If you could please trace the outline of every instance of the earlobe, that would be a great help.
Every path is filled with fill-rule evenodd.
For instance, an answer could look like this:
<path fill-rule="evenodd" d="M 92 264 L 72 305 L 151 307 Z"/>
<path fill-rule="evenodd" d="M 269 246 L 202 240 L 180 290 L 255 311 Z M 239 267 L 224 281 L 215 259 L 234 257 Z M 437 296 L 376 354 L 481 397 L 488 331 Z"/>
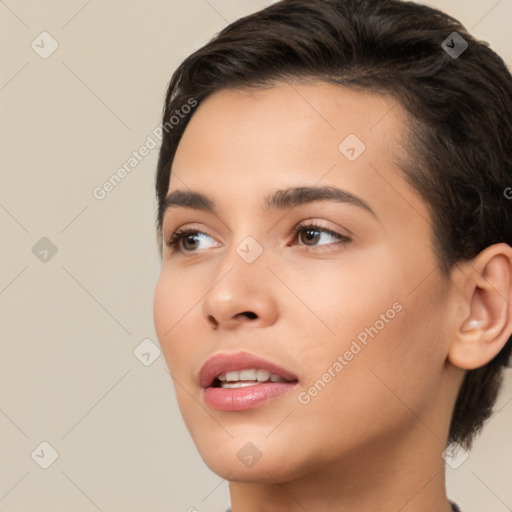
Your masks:
<path fill-rule="evenodd" d="M 464 281 L 462 285 L 464 292 L 461 296 L 460 300 L 465 302 L 461 306 L 460 310 L 465 312 L 454 327 L 455 334 L 449 350 L 448 359 L 454 365 L 467 370 L 475 369 L 483 366 L 493 359 L 501 350 L 507 342 L 512 333 L 512 248 L 506 244 L 502 243 L 488 247 L 471 260 L 462 264 L 464 268 L 462 273 Z"/>

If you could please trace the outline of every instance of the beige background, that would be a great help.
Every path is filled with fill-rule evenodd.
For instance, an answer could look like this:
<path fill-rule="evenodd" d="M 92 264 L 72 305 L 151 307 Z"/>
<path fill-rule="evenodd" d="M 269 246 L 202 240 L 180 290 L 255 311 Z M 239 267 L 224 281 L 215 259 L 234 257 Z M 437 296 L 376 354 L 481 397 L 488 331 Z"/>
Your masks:
<path fill-rule="evenodd" d="M 182 423 L 163 358 L 158 354 L 152 320 L 152 295 L 159 264 L 154 237 L 155 207 L 153 185 L 157 149 L 152 149 L 102 201 L 95 198 L 92 190 L 101 185 L 139 149 L 159 123 L 165 89 L 173 69 L 189 53 L 235 18 L 272 3 L 264 0 L 68 1 L 26 1 L 0 0 L 1 61 L 0 78 L 1 153 L 0 212 L 1 259 L 0 276 L 0 511 L 167 511 L 223 511 L 228 502 L 227 483 L 204 467 Z M 468 512 L 499 512 L 512 510 L 512 446 L 512 381 L 510 373 L 495 415 L 466 461 L 457 469 L 448 469 L 449 494 Z M 460 18 L 478 36 L 488 41 L 508 62 L 512 64 L 512 0 L 464 1 L 430 2 Z M 49 238 L 59 251 L 53 256 L 43 241 L 34 255 L 31 248 L 43 237 Z M 51 50 L 52 40 L 41 32 L 47 31 L 59 46 L 46 60 L 39 55 Z M 47 470 L 39 466 L 51 463 L 51 448 L 40 443 L 47 442 L 58 452 L 58 458 Z M 133 352 L 145 340 L 140 349 L 142 363 Z"/>

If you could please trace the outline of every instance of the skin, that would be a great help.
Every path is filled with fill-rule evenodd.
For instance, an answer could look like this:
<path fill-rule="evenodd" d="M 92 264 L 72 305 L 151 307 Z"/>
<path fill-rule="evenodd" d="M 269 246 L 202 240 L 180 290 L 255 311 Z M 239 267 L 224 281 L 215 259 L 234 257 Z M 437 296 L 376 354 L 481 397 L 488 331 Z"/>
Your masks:
<path fill-rule="evenodd" d="M 451 413 L 466 369 L 483 365 L 501 349 L 512 329 L 510 308 L 504 298 L 511 299 L 511 249 L 504 244 L 493 246 L 470 262 L 457 266 L 449 277 L 442 274 L 432 247 L 431 219 L 425 200 L 403 179 L 396 162 L 406 156 L 400 143 L 406 135 L 407 116 L 394 99 L 320 83 L 312 85 L 279 83 L 256 91 L 221 90 L 205 100 L 195 112 L 179 145 L 172 167 L 169 190 L 192 190 L 208 195 L 218 208 L 215 214 L 183 207 L 168 208 L 163 221 L 164 242 L 177 228 L 190 226 L 205 233 L 195 251 L 173 250 L 164 244 L 161 272 L 155 292 L 154 313 L 156 330 L 172 377 L 181 413 L 202 458 L 213 471 L 230 481 L 232 512 L 309 511 L 449 512 L 444 482 L 444 462 L 441 455 L 446 446 Z M 228 412 L 214 410 L 204 402 L 196 374 L 212 354 L 245 351 L 270 360 L 295 373 L 299 377 L 298 389 L 246 411 Z M 354 205 L 322 201 L 283 210 L 265 211 L 262 198 L 276 190 L 290 187 L 327 185 L 346 190 L 367 202 L 376 215 Z M 307 405 L 299 403 L 298 394 L 307 391 L 366 328 L 372 326 L 397 302 L 402 308 Z M 304 220 L 351 238 L 345 246 L 323 231 L 311 246 L 304 235 L 295 237 L 290 230 Z M 367 147 L 353 163 L 337 149 L 348 134 L 356 134 Z M 254 238 L 264 251 L 253 263 L 246 263 L 235 250 L 248 235 Z M 253 467 L 245 467 L 236 454 L 248 442 L 255 444 L 262 456 Z"/>

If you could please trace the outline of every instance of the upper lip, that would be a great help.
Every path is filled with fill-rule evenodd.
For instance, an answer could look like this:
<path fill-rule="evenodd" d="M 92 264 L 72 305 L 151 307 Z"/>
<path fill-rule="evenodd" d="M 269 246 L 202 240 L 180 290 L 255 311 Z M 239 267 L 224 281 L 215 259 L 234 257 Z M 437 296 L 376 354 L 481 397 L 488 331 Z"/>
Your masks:
<path fill-rule="evenodd" d="M 204 388 L 211 386 L 216 378 L 221 374 L 230 371 L 238 371 L 246 369 L 264 369 L 289 381 L 293 381 L 298 380 L 297 376 L 290 371 L 283 368 L 272 362 L 248 353 L 239 353 L 219 353 L 215 354 L 206 360 L 199 372 L 199 384 Z"/>

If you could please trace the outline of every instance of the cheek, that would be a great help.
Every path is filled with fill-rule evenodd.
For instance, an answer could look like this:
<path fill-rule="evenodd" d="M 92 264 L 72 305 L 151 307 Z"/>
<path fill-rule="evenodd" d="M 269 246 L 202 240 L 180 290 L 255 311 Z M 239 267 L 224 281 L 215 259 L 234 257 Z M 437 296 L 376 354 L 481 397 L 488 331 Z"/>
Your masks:
<path fill-rule="evenodd" d="M 164 261 L 155 289 L 153 306 L 155 327 L 159 336 L 164 336 L 165 338 L 175 330 L 175 326 L 178 327 L 182 320 L 192 313 L 194 306 L 199 305 L 200 300 L 205 291 L 205 275 L 190 271 L 190 269 L 183 269 L 169 262 Z"/>
<path fill-rule="evenodd" d="M 316 270 L 314 275 L 309 272 L 307 281 L 296 281 L 295 291 L 298 297 L 305 297 L 315 315 L 305 312 L 300 320 L 302 336 L 299 357 L 306 376 L 305 387 L 313 386 L 319 379 L 318 388 L 322 391 L 311 390 L 318 405 L 338 404 L 341 410 L 364 408 L 362 404 L 379 408 L 383 402 L 397 400 L 393 393 L 397 393 L 407 400 L 422 402 L 434 391 L 430 383 L 440 377 L 445 359 L 439 313 L 443 308 L 442 286 L 433 278 L 411 293 L 422 275 L 418 269 L 386 264 L 390 258 L 373 259 L 373 265 L 363 258 L 341 267 L 338 272 Z M 325 382 L 329 391 L 323 392 Z"/>
<path fill-rule="evenodd" d="M 166 279 L 163 268 L 157 282 L 154 293 L 153 306 L 153 313 L 155 329 L 160 343 L 163 344 L 167 332 L 172 326 L 176 300 L 176 293 L 174 293 L 168 279 Z"/>
<path fill-rule="evenodd" d="M 302 324 L 301 332 L 309 333 L 311 338 L 308 348 L 318 349 L 318 340 L 322 338 L 321 347 L 343 350 L 345 345 L 350 345 L 350 341 L 358 337 L 363 341 L 369 337 L 368 329 L 374 330 L 375 323 L 379 332 L 396 317 L 397 312 L 393 305 L 400 301 L 400 292 L 394 285 L 392 276 L 396 269 L 380 267 L 372 260 L 358 252 L 353 255 L 348 252 L 337 263 L 328 262 L 300 267 L 291 267 L 282 271 L 283 280 L 291 285 L 294 295 L 282 306 L 289 311 L 293 321 Z"/>
<path fill-rule="evenodd" d="M 186 286 L 180 278 L 178 273 L 172 273 L 163 268 L 156 284 L 153 303 L 153 311 L 155 330 L 169 369 L 173 375 L 183 366 L 181 362 L 185 355 L 188 343 L 180 343 L 180 334 L 186 326 L 188 318 L 193 314 L 193 309 L 198 300 L 191 286 Z"/>
<path fill-rule="evenodd" d="M 307 356 L 308 371 L 295 413 L 295 428 L 314 431 L 318 439 L 330 438 L 330 445 L 314 446 L 316 452 L 325 450 L 322 456 L 329 458 L 334 455 L 329 451 L 341 451 L 361 448 L 373 439 L 391 437 L 407 431 L 417 422 L 416 414 L 421 416 L 436 395 L 431 383 L 437 370 L 432 357 L 425 358 L 426 340 L 419 337 L 413 318 L 409 318 L 406 310 L 402 309 L 382 328 L 380 322 L 375 329 L 362 330 L 367 336 L 364 343 L 354 336 L 340 337 L 334 342 L 318 346 Z M 294 436 L 293 428 L 288 435 Z"/>

